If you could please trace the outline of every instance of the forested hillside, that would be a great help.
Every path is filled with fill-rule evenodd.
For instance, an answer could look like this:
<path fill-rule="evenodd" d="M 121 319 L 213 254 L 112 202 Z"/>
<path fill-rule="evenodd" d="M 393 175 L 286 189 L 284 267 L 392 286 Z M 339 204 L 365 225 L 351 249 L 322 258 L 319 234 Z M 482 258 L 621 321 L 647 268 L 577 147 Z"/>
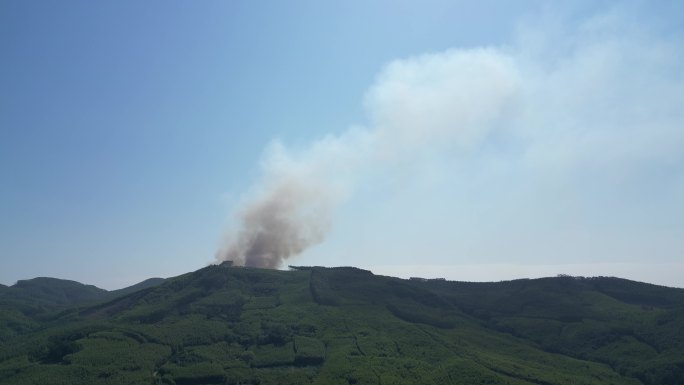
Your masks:
<path fill-rule="evenodd" d="M 684 382 L 684 291 L 613 278 L 585 278 L 563 277 L 490 283 L 472 283 L 384 277 L 356 268 L 297 267 L 290 271 L 211 266 L 203 269 L 95 303 L 84 302 L 65 307 L 60 304 L 47 305 L 36 315 L 23 310 L 33 301 L 28 297 L 2 302 L 2 322 L 0 326 L 0 384 L 459 384 L 621 384 L 676 385 Z M 36 304 L 51 296 L 44 293 L 37 297 Z M 0 287 L 0 295 L 10 289 Z"/>

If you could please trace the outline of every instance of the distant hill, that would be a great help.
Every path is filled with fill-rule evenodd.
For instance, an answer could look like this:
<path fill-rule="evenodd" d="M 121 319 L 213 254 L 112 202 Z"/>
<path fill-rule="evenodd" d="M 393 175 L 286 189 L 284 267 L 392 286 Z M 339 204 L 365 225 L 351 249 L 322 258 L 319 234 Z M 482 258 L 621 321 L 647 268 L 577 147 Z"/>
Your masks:
<path fill-rule="evenodd" d="M 52 319 L 68 309 L 78 306 L 83 306 L 109 300 L 140 290 L 160 284 L 164 280 L 159 278 L 152 278 L 127 288 L 113 291 L 109 291 L 90 285 L 85 285 L 75 281 L 44 277 L 22 280 L 9 287 L 0 285 L 0 344 L 4 341 L 42 327 L 45 322 Z"/>
<path fill-rule="evenodd" d="M 0 300 L 16 302 L 31 306 L 56 307 L 65 307 L 85 304 L 110 299 L 129 294 L 133 292 L 161 284 L 165 280 L 161 278 L 151 278 L 126 288 L 110 291 L 91 285 L 86 285 L 75 281 L 44 277 L 25 280 L 20 280 L 14 285 L 9 287 L 5 286 L 0 287 Z"/>
<path fill-rule="evenodd" d="M 487 384 L 560 384 L 669 385 L 684 384 L 684 290 L 612 278 L 561 277 L 491 283 L 472 283 L 386 277 L 356 268 L 299 267 L 289 271 L 211 266 L 171 279 L 140 284 L 139 289 L 91 305 L 66 308 L 48 319 L 26 321 L 34 324 L 18 329 L 0 344 L 0 384 Z"/>
<path fill-rule="evenodd" d="M 111 291 L 107 294 L 109 298 L 114 298 L 122 296 L 141 290 L 160 285 L 166 280 L 162 278 L 150 278 L 139 283 L 125 288 Z"/>
<path fill-rule="evenodd" d="M 43 277 L 26 280 L 21 280 L 4 292 L 3 297 L 6 299 L 30 301 L 36 304 L 47 305 L 68 306 L 96 300 L 105 297 L 108 292 L 104 290 L 91 285 L 85 285 L 74 281 Z"/>

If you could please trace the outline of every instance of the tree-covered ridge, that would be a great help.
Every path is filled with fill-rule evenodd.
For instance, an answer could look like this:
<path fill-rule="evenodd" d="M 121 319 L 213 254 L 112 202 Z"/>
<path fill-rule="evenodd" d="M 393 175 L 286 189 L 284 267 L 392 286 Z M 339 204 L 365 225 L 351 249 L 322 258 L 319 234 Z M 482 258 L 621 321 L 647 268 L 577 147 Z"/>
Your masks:
<path fill-rule="evenodd" d="M 0 347 L 0 384 L 401 384 L 684 384 L 684 291 L 612 278 L 582 278 L 564 277 L 491 283 L 471 283 L 385 277 L 355 268 L 301 267 L 286 271 L 211 266 L 99 304 L 69 308 L 37 320 L 25 315 L 15 322 L 31 324 L 5 340 Z"/>
<path fill-rule="evenodd" d="M 26 301 L 36 304 L 47 305 L 67 306 L 105 298 L 107 291 L 91 285 L 85 285 L 74 281 L 43 277 L 26 280 L 20 280 L 16 284 L 1 292 L 0 297 L 7 300 Z"/>
<path fill-rule="evenodd" d="M 42 327 L 42 322 L 55 318 L 59 313 L 75 306 L 83 306 L 119 297 L 141 289 L 161 284 L 165 280 L 158 278 L 152 278 L 129 287 L 113 291 L 109 291 L 90 285 L 86 285 L 75 281 L 43 277 L 26 280 L 21 280 L 9 287 L 0 285 L 0 343 L 18 335 L 24 335 L 34 329 Z"/>

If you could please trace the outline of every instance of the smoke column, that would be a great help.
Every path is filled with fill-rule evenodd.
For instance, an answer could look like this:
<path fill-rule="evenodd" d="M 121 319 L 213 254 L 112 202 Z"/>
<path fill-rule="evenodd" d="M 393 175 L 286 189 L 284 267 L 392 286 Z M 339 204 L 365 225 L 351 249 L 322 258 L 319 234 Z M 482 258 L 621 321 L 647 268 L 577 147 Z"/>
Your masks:
<path fill-rule="evenodd" d="M 322 242 L 331 227 L 337 206 L 353 194 L 355 185 L 372 182 L 367 176 L 413 167 L 408 178 L 423 172 L 421 160 L 431 158 L 448 170 L 458 169 L 453 161 L 463 161 L 468 172 L 448 174 L 463 185 L 473 181 L 473 175 L 488 182 L 464 197 L 463 206 L 492 207 L 489 214 L 477 211 L 468 219 L 448 218 L 440 225 L 462 233 L 458 243 L 445 243 L 449 254 L 467 251 L 506 257 L 511 248 L 526 247 L 541 258 L 562 253 L 592 255 L 615 240 L 616 247 L 605 253 L 621 258 L 637 249 L 650 256 L 655 249 L 669 251 L 674 260 L 682 255 L 678 216 L 672 210 L 681 210 L 681 166 L 684 162 L 684 58 L 681 38 L 662 29 L 663 21 L 629 6 L 619 6 L 581 20 L 544 13 L 522 24 L 512 45 L 482 49 L 458 49 L 389 62 L 365 94 L 366 124 L 320 138 L 303 149 L 293 150 L 275 141 L 264 152 L 260 177 L 241 199 L 222 248 L 217 253 L 217 260 L 232 260 L 239 265 L 274 268 L 313 245 Z M 421 211 L 421 197 L 397 205 L 397 216 Z M 493 245 L 482 230 L 499 235 L 502 246 Z M 644 206 L 621 196 L 636 196 L 643 193 Z M 663 210 L 645 213 L 634 208 L 643 206 Z M 595 191 L 602 191 L 606 198 L 596 197 Z M 604 217 L 622 218 L 605 223 Z M 556 224 L 556 230 L 548 230 L 550 222 Z M 665 243 L 663 234 L 673 234 Z M 653 206 L 661 197 L 665 203 Z M 648 227 L 657 222 L 663 227 Z"/>
<path fill-rule="evenodd" d="M 286 259 L 301 252 L 310 245 L 321 241 L 327 228 L 330 208 L 326 200 L 328 192 L 316 189 L 315 185 L 308 185 L 303 181 L 294 178 L 280 181 L 261 196 L 246 204 L 241 215 L 242 227 L 238 237 L 222 257 L 224 259 L 232 260 L 239 264 L 256 267 L 277 267 Z"/>
<path fill-rule="evenodd" d="M 510 59 L 493 50 L 456 50 L 392 62 L 381 73 L 376 83 L 367 93 L 365 103 L 371 123 L 368 127 L 352 127 L 338 136 L 329 135 L 300 152 L 290 152 L 280 143 L 273 143 L 266 152 L 263 160 L 261 177 L 241 202 L 237 211 L 239 228 L 227 235 L 226 246 L 217 252 L 217 261 L 231 260 L 237 265 L 277 269 L 287 259 L 322 241 L 330 227 L 336 206 L 351 193 L 361 171 L 371 163 L 374 167 L 408 159 L 437 145 L 469 146 L 481 139 L 515 91 L 516 75 Z"/>

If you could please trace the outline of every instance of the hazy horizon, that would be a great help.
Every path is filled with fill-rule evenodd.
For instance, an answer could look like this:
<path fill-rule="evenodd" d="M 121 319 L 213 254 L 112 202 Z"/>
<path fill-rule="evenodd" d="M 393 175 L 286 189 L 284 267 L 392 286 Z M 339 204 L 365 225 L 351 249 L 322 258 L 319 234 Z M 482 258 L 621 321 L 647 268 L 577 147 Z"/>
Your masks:
<path fill-rule="evenodd" d="M 430 279 L 445 279 L 450 281 L 473 282 L 493 282 L 554 277 L 561 275 L 590 278 L 595 277 L 611 277 L 625 279 L 662 286 L 684 289 L 679 283 L 679 273 L 684 267 L 684 263 L 662 264 L 663 266 L 648 264 L 636 264 L 632 263 L 614 264 L 597 263 L 592 265 L 570 264 L 545 265 L 487 264 L 453 265 L 447 266 L 426 265 L 362 266 L 353 266 L 371 271 L 375 275 L 388 276 L 405 279 L 416 277 Z M 96 286 L 111 291 L 125 288 L 149 279 L 158 278 L 168 279 L 175 276 L 151 276 L 114 286 L 101 286 L 90 282 L 76 281 L 83 284 Z M 22 278 L 10 283 L 1 283 L 7 286 L 15 285 L 17 281 L 43 277 L 30 277 Z M 50 278 L 74 280 L 50 275 Z M 286 265 L 278 270 L 291 270 Z M 329 267 L 346 267 L 344 266 L 325 266 Z M 667 270 L 667 274 L 662 273 Z"/>

